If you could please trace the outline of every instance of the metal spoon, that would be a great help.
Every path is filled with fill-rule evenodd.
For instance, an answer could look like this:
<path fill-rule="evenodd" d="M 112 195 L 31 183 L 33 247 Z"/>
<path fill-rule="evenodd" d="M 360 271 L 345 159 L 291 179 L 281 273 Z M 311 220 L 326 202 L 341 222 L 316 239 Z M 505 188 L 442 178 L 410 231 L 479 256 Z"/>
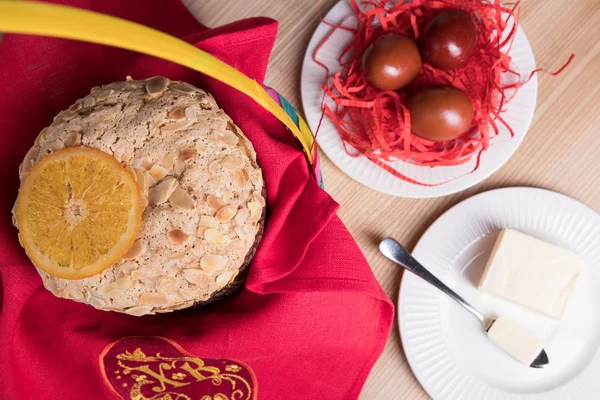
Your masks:
<path fill-rule="evenodd" d="M 469 304 L 461 297 L 438 279 L 424 267 L 405 249 L 396 241 L 391 238 L 386 238 L 380 243 L 379 248 L 382 254 L 389 259 L 423 279 L 437 288 L 453 299 L 469 311 L 479 319 L 484 326 L 486 318 L 478 311 Z M 530 365 L 533 368 L 544 368 L 550 363 L 546 352 L 543 349 Z M 494 320 L 485 328 L 486 334 L 495 320 Z"/>

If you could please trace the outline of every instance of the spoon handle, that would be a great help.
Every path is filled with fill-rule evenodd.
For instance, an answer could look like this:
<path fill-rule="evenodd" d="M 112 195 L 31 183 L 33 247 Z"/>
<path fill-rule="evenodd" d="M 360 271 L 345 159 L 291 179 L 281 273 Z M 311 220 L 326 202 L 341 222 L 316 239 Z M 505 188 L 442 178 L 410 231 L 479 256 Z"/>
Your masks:
<path fill-rule="evenodd" d="M 466 302 L 462 297 L 457 294 L 432 274 L 423 266 L 405 249 L 396 241 L 391 238 L 385 238 L 380 244 L 379 248 L 382 254 L 392 261 L 413 273 L 440 290 L 460 304 L 473 314 L 483 323 L 484 319 L 483 315 Z"/>

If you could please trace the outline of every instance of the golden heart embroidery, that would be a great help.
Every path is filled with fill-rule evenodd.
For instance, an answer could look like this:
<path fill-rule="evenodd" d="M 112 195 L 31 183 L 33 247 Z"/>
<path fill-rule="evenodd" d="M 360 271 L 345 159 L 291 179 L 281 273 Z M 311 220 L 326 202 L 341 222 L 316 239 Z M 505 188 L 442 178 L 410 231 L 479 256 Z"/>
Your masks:
<path fill-rule="evenodd" d="M 108 345 L 100 355 L 100 366 L 106 382 L 119 399 L 139 400 L 255 400 L 257 387 L 255 375 L 249 367 L 240 361 L 225 359 L 200 358 L 189 354 L 176 343 L 166 338 L 150 336 L 135 336 L 124 338 Z"/>

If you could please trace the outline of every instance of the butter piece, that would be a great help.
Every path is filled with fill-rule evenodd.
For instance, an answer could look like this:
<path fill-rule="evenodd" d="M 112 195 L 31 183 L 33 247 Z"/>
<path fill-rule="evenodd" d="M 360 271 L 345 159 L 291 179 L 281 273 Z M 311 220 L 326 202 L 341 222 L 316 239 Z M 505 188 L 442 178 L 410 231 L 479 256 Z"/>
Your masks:
<path fill-rule="evenodd" d="M 530 366 L 543 349 L 544 342 L 529 331 L 512 320 L 506 317 L 501 316 L 493 322 L 487 333 L 490 340 L 514 358 L 525 365 Z"/>
<path fill-rule="evenodd" d="M 570 251 L 517 231 L 509 229 L 503 229 L 499 235 L 478 287 L 484 291 L 504 298 L 524 306 L 532 310 L 556 319 L 561 319 L 576 282 L 578 275 L 583 267 L 584 261 L 581 257 Z"/>

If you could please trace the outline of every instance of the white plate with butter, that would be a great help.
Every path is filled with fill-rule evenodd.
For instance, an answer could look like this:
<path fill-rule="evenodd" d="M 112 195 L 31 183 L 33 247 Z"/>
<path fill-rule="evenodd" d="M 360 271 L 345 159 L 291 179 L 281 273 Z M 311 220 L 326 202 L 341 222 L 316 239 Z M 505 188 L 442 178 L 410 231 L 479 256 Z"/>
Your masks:
<path fill-rule="evenodd" d="M 600 398 L 600 355 L 597 351 L 600 340 L 600 215 L 584 205 L 561 194 L 535 188 L 509 188 L 495 190 L 474 196 L 447 211 L 426 231 L 413 251 L 413 257 L 485 315 L 505 315 L 546 341 L 545 348 L 551 364 L 543 369 L 533 369 L 519 363 L 494 345 L 481 329 L 480 322 L 452 300 L 432 286 L 408 272 L 404 272 L 399 297 L 398 310 L 401 338 L 407 358 L 418 380 L 431 397 L 444 400 L 495 399 L 585 399 Z M 479 290 L 477 286 L 500 231 L 505 228 L 511 228 L 575 252 L 586 260 L 575 283 L 561 320 L 554 319 L 502 298 Z M 531 279 L 533 288 L 544 280 L 544 276 L 524 276 L 525 281 Z"/>

